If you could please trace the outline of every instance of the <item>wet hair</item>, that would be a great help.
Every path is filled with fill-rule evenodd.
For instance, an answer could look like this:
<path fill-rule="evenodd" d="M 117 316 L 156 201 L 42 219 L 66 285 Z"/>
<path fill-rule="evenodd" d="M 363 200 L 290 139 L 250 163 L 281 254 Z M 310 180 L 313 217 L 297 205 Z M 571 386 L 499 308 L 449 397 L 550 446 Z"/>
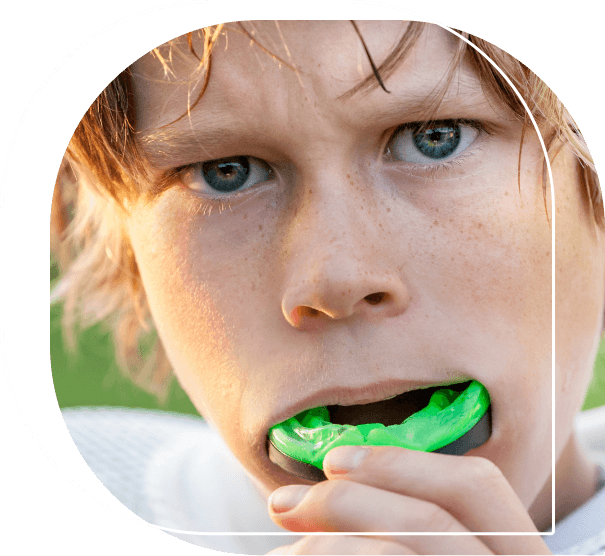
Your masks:
<path fill-rule="evenodd" d="M 172 373 L 170 365 L 155 331 L 135 260 L 123 223 L 129 202 L 144 193 L 148 166 L 138 146 L 131 69 L 127 68 L 112 81 L 92 104 L 77 127 L 65 154 L 54 190 L 51 215 L 51 252 L 62 274 L 51 295 L 51 303 L 63 301 L 63 325 L 67 346 L 73 351 L 78 330 L 104 321 L 110 328 L 119 368 L 138 385 L 165 402 Z M 578 128 L 560 101 L 536 75 L 515 58 L 488 42 L 457 30 L 470 44 L 460 39 L 442 88 L 427 99 L 427 122 L 438 107 L 461 61 L 466 60 L 476 72 L 486 93 L 498 101 L 523 124 L 519 153 L 519 188 L 523 137 L 531 124 L 522 102 L 508 83 L 486 58 L 470 45 L 478 47 L 506 74 L 528 106 L 543 134 L 551 162 L 564 144 L 576 155 L 584 198 L 597 226 L 604 228 L 603 202 L 594 164 Z M 251 48 L 258 48 L 282 64 L 296 71 L 289 61 L 280 58 L 266 48 L 255 36 L 251 22 L 238 22 L 233 24 L 208 27 L 196 32 L 203 41 L 203 50 L 198 53 L 194 47 L 194 32 L 184 35 L 189 54 L 198 60 L 195 78 L 201 85 L 199 94 L 181 118 L 200 101 L 211 79 L 213 47 L 221 33 L 236 32 L 245 34 L 251 40 Z M 355 22 L 351 23 L 364 48 L 373 72 L 341 97 L 364 95 L 380 86 L 388 94 L 387 80 L 409 52 L 429 24 L 410 21 L 398 43 L 380 65 L 376 65 Z M 172 41 L 152 51 L 168 77 L 171 72 Z M 547 176 L 544 170 L 543 185 L 546 212 Z M 151 346 L 148 351 L 141 348 L 144 343 Z"/>

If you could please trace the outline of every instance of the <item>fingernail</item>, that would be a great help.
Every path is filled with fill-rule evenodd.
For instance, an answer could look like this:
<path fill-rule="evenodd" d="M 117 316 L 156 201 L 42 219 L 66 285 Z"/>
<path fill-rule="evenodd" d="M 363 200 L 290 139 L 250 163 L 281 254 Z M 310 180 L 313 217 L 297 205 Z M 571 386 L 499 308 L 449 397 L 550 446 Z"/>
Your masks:
<path fill-rule="evenodd" d="M 290 486 L 282 487 L 274 491 L 269 498 L 269 506 L 274 513 L 282 513 L 290 510 L 296 507 L 310 488 L 310 486 L 302 485 L 292 485 Z"/>
<path fill-rule="evenodd" d="M 341 447 L 337 447 L 329 452 L 324 460 L 324 466 L 333 474 L 343 474 L 351 472 L 360 465 L 362 461 L 366 458 L 370 451 L 368 448 L 356 446 L 345 446 Z"/>

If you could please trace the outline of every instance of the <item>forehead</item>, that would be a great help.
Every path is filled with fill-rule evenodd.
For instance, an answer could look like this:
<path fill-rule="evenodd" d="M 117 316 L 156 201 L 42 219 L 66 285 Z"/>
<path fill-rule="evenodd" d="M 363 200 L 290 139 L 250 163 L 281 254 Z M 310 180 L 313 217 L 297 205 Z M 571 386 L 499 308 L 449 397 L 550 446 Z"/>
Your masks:
<path fill-rule="evenodd" d="M 228 119 L 228 114 L 237 114 L 244 110 L 286 115 L 302 103 L 313 105 L 317 113 L 327 109 L 333 118 L 345 117 L 370 105 L 372 98 L 379 98 L 384 110 L 398 109 L 402 102 L 422 102 L 443 83 L 459 39 L 439 26 L 427 24 L 422 34 L 387 83 L 391 95 L 376 87 L 367 95 L 359 94 L 347 99 L 339 98 L 373 72 L 362 42 L 350 21 L 286 21 L 282 22 L 245 22 L 243 31 L 237 24 L 227 24 L 218 38 L 213 52 L 211 78 L 200 104 L 206 119 Z M 182 115 L 184 107 L 197 98 L 203 81 L 198 60 L 190 51 L 187 37 L 183 36 L 160 47 L 157 52 L 146 55 L 133 65 L 138 129 L 149 130 L 168 123 Z M 356 22 L 374 61 L 378 67 L 395 48 L 410 23 L 403 21 L 368 21 Z M 477 102 L 484 100 L 479 80 L 470 67 L 464 62 L 459 65 L 454 82 L 456 90 L 454 97 L 473 94 Z M 196 52 L 201 58 L 204 51 L 201 33 L 193 33 L 192 42 Z M 168 63 L 161 63 L 157 53 Z"/>

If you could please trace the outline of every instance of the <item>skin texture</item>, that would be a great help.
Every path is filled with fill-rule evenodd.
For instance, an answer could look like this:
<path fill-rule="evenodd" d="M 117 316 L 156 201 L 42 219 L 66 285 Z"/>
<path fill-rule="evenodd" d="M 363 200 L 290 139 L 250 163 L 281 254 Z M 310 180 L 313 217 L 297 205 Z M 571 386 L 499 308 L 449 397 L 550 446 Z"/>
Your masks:
<path fill-rule="evenodd" d="M 296 69 L 272 59 L 233 27 L 218 39 L 208 89 L 191 114 L 162 129 L 186 111 L 188 90 L 195 99 L 200 87 L 189 79 L 198 61 L 187 53 L 186 39 L 176 41 L 172 69 L 178 79 L 166 78 L 158 59 L 148 54 L 133 65 L 138 130 L 156 182 L 173 168 L 215 159 L 248 155 L 264 161 L 273 169 L 268 178 L 226 200 L 185 173 L 155 188 L 151 202 L 142 197 L 131 205 L 126 225 L 157 329 L 178 379 L 202 415 L 218 430 L 253 480 L 267 496 L 280 486 L 305 484 L 268 461 L 265 438 L 269 427 L 307 408 L 328 404 L 369 403 L 413 388 L 476 379 L 486 385 L 492 399 L 493 435 L 487 443 L 462 458 L 390 448 L 375 449 L 355 474 L 327 474 L 331 480 L 309 489 L 303 506 L 288 512 L 269 510 L 276 523 L 295 531 L 532 531 L 550 526 L 552 371 L 552 243 L 542 190 L 542 149 L 533 129 L 527 132 L 523 149 L 520 192 L 516 174 L 522 125 L 493 99 L 487 99 L 471 69 L 463 63 L 434 119 L 463 118 L 481 121 L 486 126 L 449 167 L 399 160 L 385 152 L 398 125 L 422 120 L 425 100 L 444 76 L 457 39 L 438 27 L 431 27 L 386 83 L 390 95 L 380 88 L 342 100 L 338 98 L 371 72 L 358 37 L 349 22 L 266 22 L 254 24 L 256 38 Z M 565 474 L 557 477 L 557 520 L 593 494 L 596 474 L 572 439 L 572 422 L 584 399 L 602 326 L 605 257 L 602 232 L 596 230 L 579 187 L 575 161 L 564 148 L 553 163 L 556 197 L 556 455 Z M 539 537 L 464 537 L 396 537 L 375 541 L 405 553 L 548 552 Z M 382 62 L 403 32 L 405 22 L 358 22 L 375 62 Z M 334 541 L 313 537 L 291 550 L 335 553 Z M 340 537 L 342 553 L 370 551 L 371 538 Z M 363 508 L 369 499 L 381 509 L 371 520 Z"/>

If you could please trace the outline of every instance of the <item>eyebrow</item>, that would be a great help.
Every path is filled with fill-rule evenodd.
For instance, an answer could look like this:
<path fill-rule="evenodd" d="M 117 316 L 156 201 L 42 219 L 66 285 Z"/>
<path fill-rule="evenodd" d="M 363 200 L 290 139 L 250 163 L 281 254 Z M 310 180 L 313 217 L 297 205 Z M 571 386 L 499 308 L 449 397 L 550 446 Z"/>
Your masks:
<path fill-rule="evenodd" d="M 394 94 L 388 95 L 381 107 L 380 112 L 373 116 L 373 122 L 386 124 L 394 120 L 401 119 L 401 123 L 428 121 L 433 118 L 437 119 L 462 118 L 459 114 L 463 112 L 468 116 L 469 111 L 492 106 L 478 82 L 476 87 L 465 87 L 463 91 L 458 90 L 455 94 L 446 92 L 441 101 L 433 104 L 434 94 L 398 96 Z"/>
<path fill-rule="evenodd" d="M 166 165 L 179 166 L 174 162 L 186 158 L 194 153 L 203 156 L 205 152 L 210 156 L 208 152 L 227 144 L 242 140 L 244 134 L 230 125 L 221 118 L 215 123 L 211 122 L 214 118 L 204 118 L 203 122 L 193 120 L 191 125 L 186 128 L 181 125 L 168 126 L 142 134 L 137 141 L 148 161 L 153 165 L 161 167 Z"/>

